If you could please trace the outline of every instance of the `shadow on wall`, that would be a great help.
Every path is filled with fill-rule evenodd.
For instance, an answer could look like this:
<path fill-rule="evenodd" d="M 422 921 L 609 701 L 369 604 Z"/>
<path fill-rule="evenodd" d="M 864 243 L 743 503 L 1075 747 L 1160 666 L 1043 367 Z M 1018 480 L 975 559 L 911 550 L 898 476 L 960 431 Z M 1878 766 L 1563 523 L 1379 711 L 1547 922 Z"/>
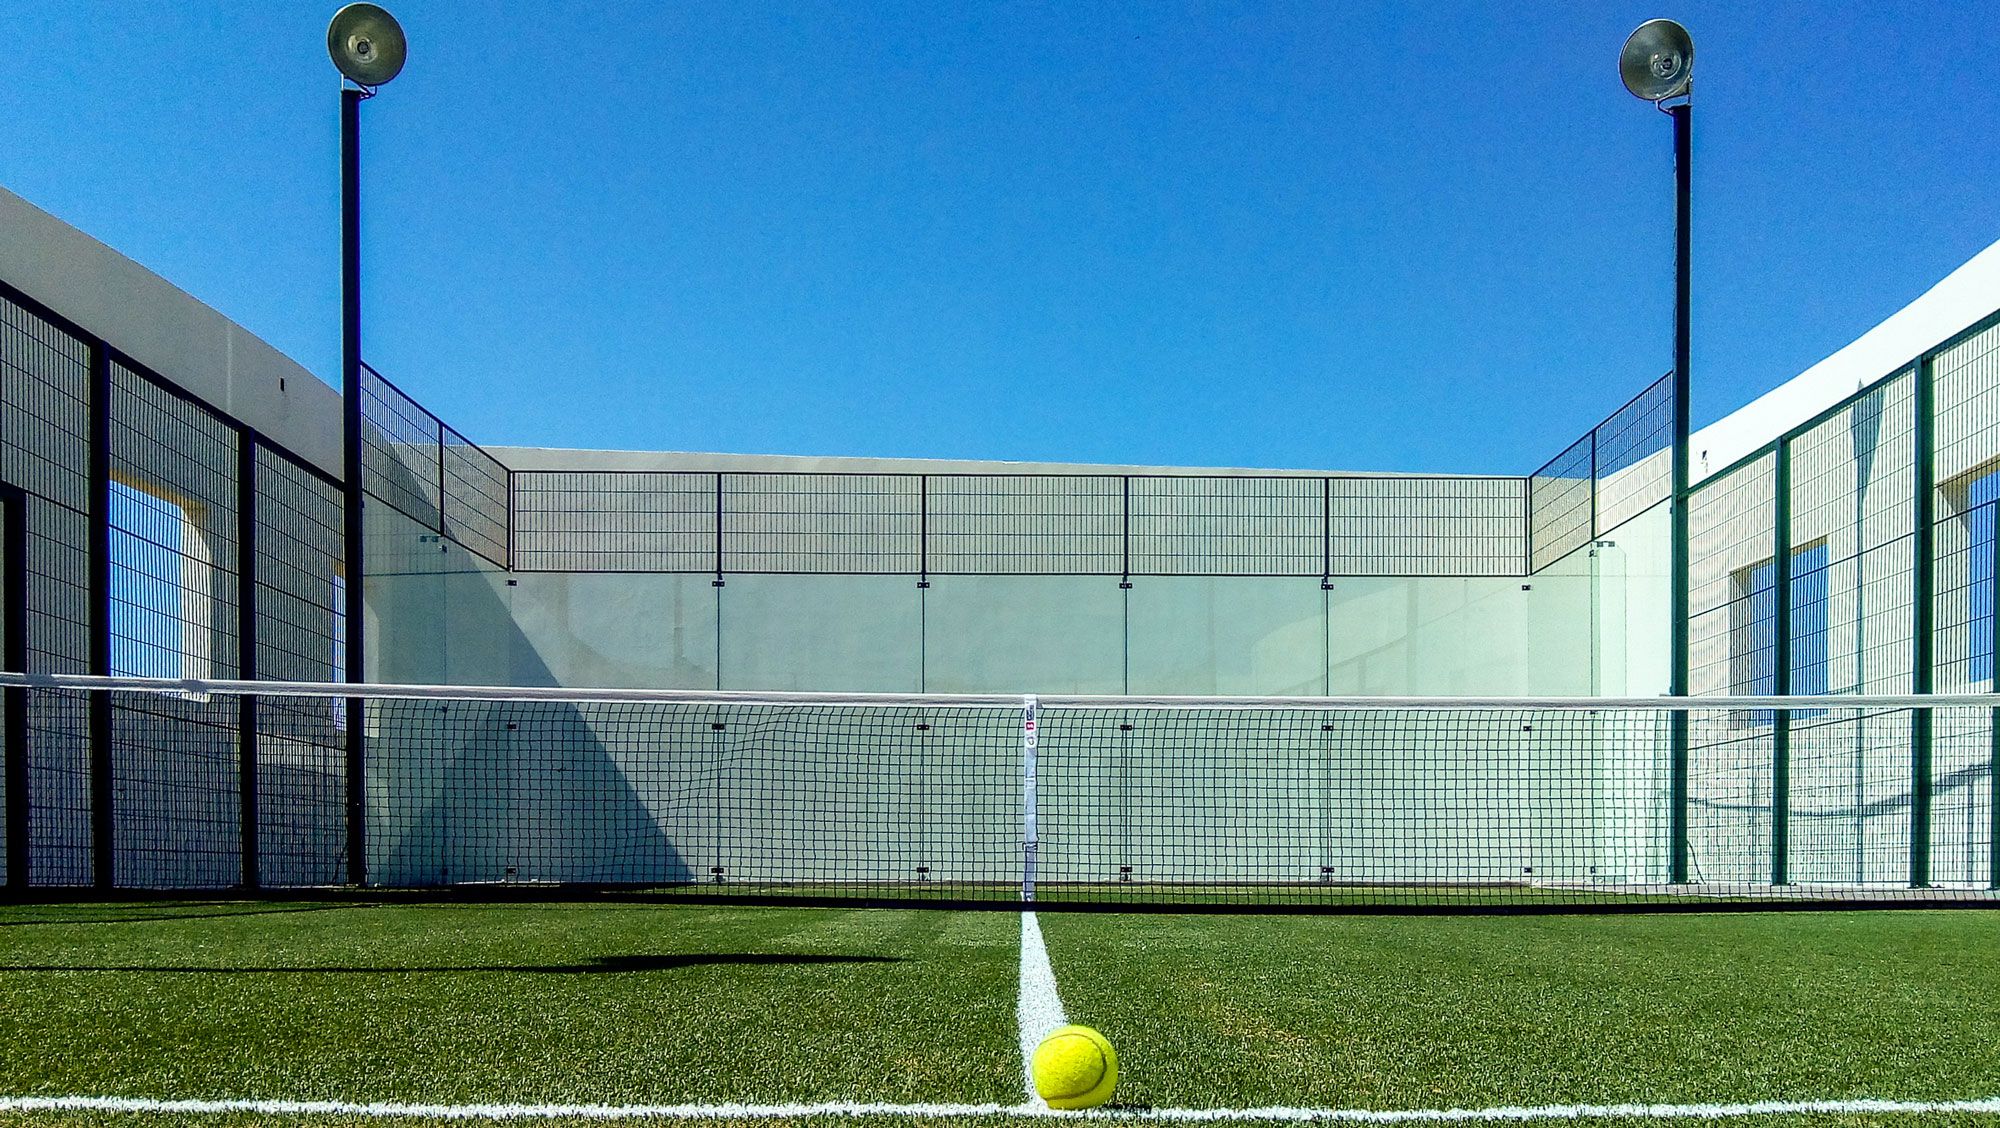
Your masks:
<path fill-rule="evenodd" d="M 555 883 L 674 884 L 696 879 L 674 841 L 692 831 L 674 824 L 680 809 L 649 804 L 614 758 L 599 726 L 618 723 L 619 715 L 556 702 L 371 702 L 368 778 L 370 880 L 389 886 L 437 886 L 470 883 Z M 377 502 L 369 512 L 371 650 L 382 654 L 374 677 L 409 683 L 450 681 L 445 644 L 467 651 L 467 673 L 488 674 L 482 663 L 499 663 L 502 675 L 475 679 L 495 683 L 554 684 L 514 622 L 497 585 L 505 574 Z M 510 661 L 530 663 L 519 669 L 503 669 Z M 663 731 L 662 742 L 682 735 Z"/>

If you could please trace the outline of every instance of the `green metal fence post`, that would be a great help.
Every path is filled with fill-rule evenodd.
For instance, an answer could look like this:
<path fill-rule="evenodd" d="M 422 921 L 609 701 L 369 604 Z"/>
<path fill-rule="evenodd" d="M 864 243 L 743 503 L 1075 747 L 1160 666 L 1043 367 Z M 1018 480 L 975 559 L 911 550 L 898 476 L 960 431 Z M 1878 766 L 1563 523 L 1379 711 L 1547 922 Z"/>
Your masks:
<path fill-rule="evenodd" d="M 1927 354 L 1916 363 L 1914 391 L 1915 480 L 1912 667 L 1911 690 L 1915 695 L 1933 692 L 1935 559 L 1934 542 L 1934 506 L 1935 484 L 1934 447 L 1935 414 L 1933 358 Z M 1930 886 L 1933 718 L 1929 709 L 1912 710 L 1911 738 L 1910 884 L 1914 889 Z"/>
<path fill-rule="evenodd" d="M 1676 248 L 1674 370 L 1673 374 L 1674 436 L 1670 595 L 1671 637 L 1670 695 L 1683 696 L 1689 694 L 1689 556 L 1690 398 L 1691 107 L 1683 104 L 1668 109 L 1673 121 L 1676 164 Z M 1689 845 L 1688 826 L 1689 717 L 1683 710 L 1671 712 L 1670 810 L 1669 814 L 1670 880 L 1675 883 L 1687 882 Z"/>
<path fill-rule="evenodd" d="M 1782 696 L 1791 694 L 1792 535 L 1791 520 L 1791 438 L 1787 436 L 1778 439 L 1774 457 L 1774 550 L 1772 572 L 1772 694 Z M 1790 710 L 1774 710 L 1772 734 L 1772 775 L 1771 880 L 1773 885 L 1788 885 L 1790 758 Z"/>

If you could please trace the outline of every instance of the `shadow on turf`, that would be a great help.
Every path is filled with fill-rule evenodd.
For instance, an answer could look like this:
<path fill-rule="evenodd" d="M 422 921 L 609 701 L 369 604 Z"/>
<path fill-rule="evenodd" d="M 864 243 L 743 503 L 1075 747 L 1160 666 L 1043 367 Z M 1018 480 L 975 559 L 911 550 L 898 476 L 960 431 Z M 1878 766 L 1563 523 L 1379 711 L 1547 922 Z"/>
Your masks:
<path fill-rule="evenodd" d="M 341 911 L 375 907 L 366 904 L 344 905 L 319 905 L 299 907 L 226 907 L 223 902 L 213 906 L 224 911 L 196 912 L 155 912 L 144 915 L 80 918 L 73 917 L 49 919 L 0 921 L 0 927 L 60 925 L 64 926 L 181 921 L 235 917 Z"/>
<path fill-rule="evenodd" d="M 603 974 L 667 971 L 706 966 L 801 966 L 902 963 L 901 957 L 867 955 L 752 953 L 695 953 L 674 955 L 605 955 L 580 964 L 538 965 L 382 966 L 378 967 L 331 966 L 274 967 L 172 966 L 0 965 L 0 972 L 89 972 L 207 974 L 450 974 L 454 973 Z"/>

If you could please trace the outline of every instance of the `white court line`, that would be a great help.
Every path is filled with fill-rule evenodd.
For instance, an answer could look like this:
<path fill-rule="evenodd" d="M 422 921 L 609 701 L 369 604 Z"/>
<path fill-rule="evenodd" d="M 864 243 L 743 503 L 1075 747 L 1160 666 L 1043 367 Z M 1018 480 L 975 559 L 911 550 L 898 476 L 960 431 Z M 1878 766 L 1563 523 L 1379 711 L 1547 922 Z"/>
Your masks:
<path fill-rule="evenodd" d="M 1035 1049 L 1047 1036 L 1068 1023 L 1058 992 L 1055 978 L 1036 915 L 1033 911 L 1021 912 L 1022 929 L 1020 962 L 1018 1016 L 1020 1045 L 1027 1107 L 1047 1111 L 1046 1104 L 1036 1091 L 1032 1076 L 1032 1056 Z"/>
<path fill-rule="evenodd" d="M 228 1099 L 184 1100 L 74 1096 L 48 1097 L 0 1096 L 0 1112 L 93 1112 L 177 1114 L 340 1115 L 380 1118 L 476 1119 L 751 1119 L 873 1115 L 933 1119 L 985 1116 L 1111 1120 L 1204 1122 L 1241 1121 L 1399 1123 L 1424 1122 L 1579 1120 L 1617 1117 L 1645 1119 L 1717 1119 L 1786 1114 L 1887 1114 L 2000 1113 L 2000 1098 L 1935 1102 L 1875 1100 L 1775 1101 L 1734 1104 L 1655 1104 L 1514 1106 L 1473 1109 L 1367 1110 L 1270 1107 L 1243 1109 L 1103 1109 L 1069 1113 L 1031 1105 L 834 1102 L 777 1104 L 598 1105 L 588 1104 L 439 1104 Z"/>

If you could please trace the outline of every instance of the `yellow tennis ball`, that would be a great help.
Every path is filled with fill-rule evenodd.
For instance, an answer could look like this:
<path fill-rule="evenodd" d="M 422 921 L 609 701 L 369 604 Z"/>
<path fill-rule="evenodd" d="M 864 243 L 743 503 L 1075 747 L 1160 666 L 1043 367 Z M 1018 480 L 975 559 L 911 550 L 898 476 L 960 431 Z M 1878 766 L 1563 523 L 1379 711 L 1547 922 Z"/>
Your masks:
<path fill-rule="evenodd" d="M 1081 1025 L 1069 1025 L 1056 1030 L 1041 1042 L 1032 1055 L 1031 1068 L 1036 1091 L 1054 1109 L 1085 1109 L 1099 1106 L 1109 1099 L 1117 1082 L 1117 1057 L 1111 1043 L 1096 1030 Z"/>

